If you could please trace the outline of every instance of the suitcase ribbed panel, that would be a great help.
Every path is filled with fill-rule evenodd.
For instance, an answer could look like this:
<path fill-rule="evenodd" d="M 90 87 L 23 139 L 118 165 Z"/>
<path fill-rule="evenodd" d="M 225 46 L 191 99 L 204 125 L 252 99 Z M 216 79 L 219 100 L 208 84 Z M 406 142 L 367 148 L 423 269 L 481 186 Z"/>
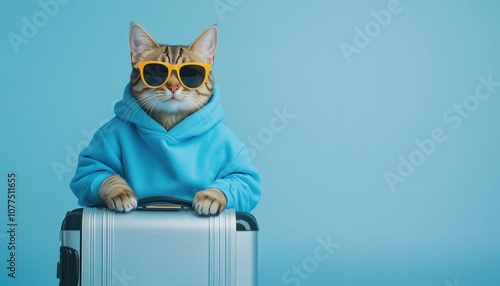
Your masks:
<path fill-rule="evenodd" d="M 85 209 L 85 214 L 82 219 L 82 271 L 82 285 L 100 285 L 105 286 L 113 284 L 113 277 L 112 273 L 113 265 L 113 249 L 114 219 L 114 213 L 101 209 Z"/>
<path fill-rule="evenodd" d="M 236 268 L 236 225 L 235 212 L 231 209 L 227 209 L 218 216 L 213 216 L 209 218 L 210 227 L 209 228 L 210 233 L 209 237 L 210 259 L 209 265 L 210 269 L 209 286 L 236 286 L 236 278 L 235 274 Z"/>
<path fill-rule="evenodd" d="M 227 240 L 227 244 L 225 244 L 226 250 L 227 259 L 231 262 L 226 265 L 228 266 L 226 272 L 228 274 L 226 279 L 230 285 L 236 285 L 236 266 L 237 258 L 236 253 L 237 255 L 236 248 L 236 217 L 234 209 L 232 209 L 228 212 L 232 212 L 232 214 L 226 216 L 226 225 L 228 230 L 226 234 L 228 238 Z"/>
<path fill-rule="evenodd" d="M 81 285 L 91 285 L 93 278 L 93 271 L 90 269 L 94 267 L 94 261 L 100 261 L 92 256 L 94 252 L 94 244 L 95 230 L 93 226 L 95 225 L 93 212 L 91 210 L 84 212 L 82 219 L 82 241 L 81 266 L 82 270 L 81 279 Z"/>
<path fill-rule="evenodd" d="M 104 249 L 103 250 L 103 261 L 108 261 L 112 263 L 105 263 L 103 266 L 103 286 L 107 285 L 111 286 L 113 283 L 112 278 L 113 280 L 113 272 L 112 272 L 114 265 L 113 266 L 114 258 L 113 253 L 114 245 L 113 247 L 114 235 L 114 217 L 115 213 L 113 212 L 105 211 L 101 210 L 100 212 L 102 215 L 103 237 L 102 236 Z"/>

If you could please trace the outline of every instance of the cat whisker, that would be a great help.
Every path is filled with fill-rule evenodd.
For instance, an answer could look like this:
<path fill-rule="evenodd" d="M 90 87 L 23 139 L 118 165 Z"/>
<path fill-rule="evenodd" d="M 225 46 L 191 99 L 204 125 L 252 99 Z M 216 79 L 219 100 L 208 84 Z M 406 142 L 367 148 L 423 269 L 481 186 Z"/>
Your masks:
<path fill-rule="evenodd" d="M 194 105 L 196 110 L 198 110 L 200 116 L 203 116 L 204 118 L 207 122 L 210 121 L 209 116 L 213 116 L 212 114 L 208 115 L 206 111 L 201 108 L 205 105 L 205 102 L 202 102 L 198 97 L 192 98 L 194 97 L 188 97 L 187 100 Z"/>
<path fill-rule="evenodd" d="M 134 115 L 138 112 L 139 112 L 140 108 L 139 106 L 130 106 L 127 111 L 127 113 L 125 119 L 126 124 L 129 125 L 130 123 L 129 118 L 133 118 Z"/>
<path fill-rule="evenodd" d="M 126 119 L 127 124 L 130 124 L 129 118 L 133 118 L 137 113 L 142 111 L 143 110 L 147 111 L 149 110 L 153 110 L 154 102 L 154 98 L 146 96 L 137 98 L 136 99 L 139 104 L 139 105 L 132 106 L 127 110 Z"/>
<path fill-rule="evenodd" d="M 155 97 L 153 96 L 146 96 L 144 97 L 140 97 L 138 101 L 140 106 L 147 112 L 149 112 L 150 109 L 152 109 L 152 107 L 155 102 Z"/>

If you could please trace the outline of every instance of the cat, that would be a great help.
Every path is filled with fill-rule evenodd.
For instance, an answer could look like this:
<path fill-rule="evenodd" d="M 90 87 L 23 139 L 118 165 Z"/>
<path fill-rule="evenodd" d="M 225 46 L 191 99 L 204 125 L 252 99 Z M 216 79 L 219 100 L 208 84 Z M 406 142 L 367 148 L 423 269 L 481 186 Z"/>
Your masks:
<path fill-rule="evenodd" d="M 163 187 L 173 194 L 179 189 L 188 190 L 178 195 L 190 198 L 194 189 L 193 209 L 200 215 L 217 215 L 228 206 L 244 211 L 249 211 L 254 208 L 260 198 L 260 176 L 251 164 L 246 148 L 221 121 L 223 117 L 211 68 L 214 62 L 218 30 L 215 25 L 209 27 L 188 46 L 159 44 L 138 23 L 131 23 L 129 39 L 132 69 L 129 86 L 124 93 L 124 99 L 115 106 L 116 117 L 98 131 L 89 146 L 81 152 L 76 173 L 71 183 L 72 189 L 82 205 L 94 204 L 96 191 L 111 211 L 127 212 L 137 208 L 137 190 L 142 196 L 161 194 Z M 139 108 L 163 128 L 163 132 L 140 115 Z M 166 63 L 171 71 L 167 72 L 162 63 Z M 155 135 L 143 135 L 154 129 Z M 172 65 L 187 64 L 188 68 Z M 117 132 L 105 132 L 113 127 Z M 155 183 L 168 176 L 165 182 Z M 133 99 L 128 99 L 127 94 L 132 93 Z M 145 161 L 147 156 L 152 161 Z M 162 162 L 170 160 L 175 163 Z"/>
<path fill-rule="evenodd" d="M 208 100 L 212 94 L 213 80 L 211 72 L 205 85 L 195 90 L 187 90 L 182 87 L 176 74 L 171 76 L 164 87 L 157 89 L 152 89 L 145 86 L 137 69 L 133 69 L 131 75 L 132 91 L 137 100 L 147 113 L 169 131 L 179 122 L 202 107 Z M 217 39 L 217 26 L 211 26 L 206 30 L 189 46 L 161 46 L 138 24 L 132 23 L 130 30 L 130 44 L 132 67 L 139 62 L 149 60 L 162 61 L 172 64 L 187 62 L 203 62 L 213 65 Z M 124 179 L 118 175 L 114 175 L 105 180 L 101 186 L 99 193 L 111 210 L 126 211 L 137 207 L 137 201 L 133 192 Z M 193 208 L 200 214 L 218 214 L 226 207 L 227 201 L 224 194 L 216 188 L 211 188 L 197 193 L 193 202 Z M 172 98 L 170 102 L 162 100 Z"/>

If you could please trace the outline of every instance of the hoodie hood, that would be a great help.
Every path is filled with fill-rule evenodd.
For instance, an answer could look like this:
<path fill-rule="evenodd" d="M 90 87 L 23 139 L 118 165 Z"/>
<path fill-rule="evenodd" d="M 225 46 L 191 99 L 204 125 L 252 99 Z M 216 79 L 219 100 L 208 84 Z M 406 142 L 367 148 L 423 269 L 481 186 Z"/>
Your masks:
<path fill-rule="evenodd" d="M 218 123 L 224 118 L 224 113 L 219 100 L 220 99 L 219 88 L 214 84 L 212 96 L 209 101 L 199 110 L 185 118 L 170 130 L 168 131 L 161 125 L 146 113 L 140 106 L 132 93 L 129 82 L 125 88 L 122 100 L 116 103 L 114 109 L 116 116 L 126 122 L 136 125 L 138 129 L 141 133 L 145 133 L 150 136 L 162 136 L 166 137 L 169 143 L 173 144 L 184 141 L 192 137 L 201 135 L 210 129 Z"/>

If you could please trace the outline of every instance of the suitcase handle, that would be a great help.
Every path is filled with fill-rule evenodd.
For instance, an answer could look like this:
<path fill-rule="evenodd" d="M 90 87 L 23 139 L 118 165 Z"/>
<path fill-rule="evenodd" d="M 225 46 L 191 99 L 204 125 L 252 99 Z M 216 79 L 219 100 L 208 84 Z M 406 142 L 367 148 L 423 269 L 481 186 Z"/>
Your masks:
<path fill-rule="evenodd" d="M 172 197 L 164 196 L 155 196 L 153 197 L 144 198 L 138 200 L 138 209 L 164 210 L 173 210 L 192 209 L 192 201 L 185 200 Z"/>

